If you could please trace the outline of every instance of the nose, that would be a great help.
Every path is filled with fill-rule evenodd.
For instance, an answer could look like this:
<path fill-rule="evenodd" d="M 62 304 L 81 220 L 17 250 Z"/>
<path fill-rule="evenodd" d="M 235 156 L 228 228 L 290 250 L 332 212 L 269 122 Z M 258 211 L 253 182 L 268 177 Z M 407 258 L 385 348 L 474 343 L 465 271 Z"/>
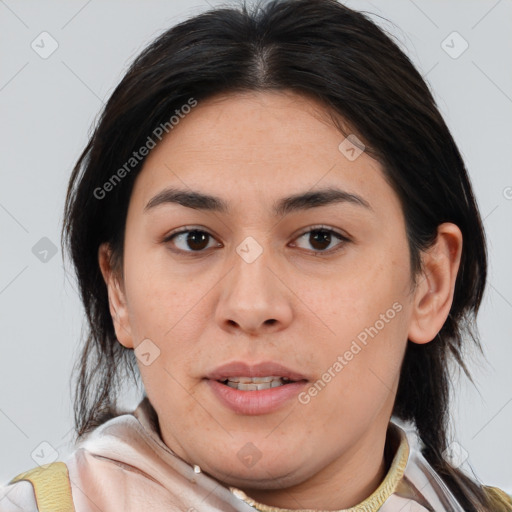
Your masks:
<path fill-rule="evenodd" d="M 291 299 L 293 294 L 286 284 L 285 276 L 278 270 L 279 266 L 271 258 L 268 250 L 264 250 L 256 259 L 245 258 L 242 252 L 234 254 L 232 270 L 226 275 L 219 298 L 215 317 L 216 321 L 221 328 L 235 334 L 247 333 L 252 335 L 273 333 L 286 328 L 292 320 L 293 312 Z"/>

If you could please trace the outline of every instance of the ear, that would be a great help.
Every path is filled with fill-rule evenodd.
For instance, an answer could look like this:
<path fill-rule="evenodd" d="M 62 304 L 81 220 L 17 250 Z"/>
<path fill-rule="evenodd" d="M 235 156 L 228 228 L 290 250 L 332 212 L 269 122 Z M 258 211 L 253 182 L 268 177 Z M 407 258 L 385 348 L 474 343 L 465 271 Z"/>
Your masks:
<path fill-rule="evenodd" d="M 432 341 L 441 329 L 449 314 L 453 299 L 456 278 L 460 263 L 463 239 L 460 229 L 454 223 L 444 223 L 438 226 L 437 237 L 434 245 L 422 254 L 422 258 L 424 270 L 423 274 L 420 278 L 414 293 L 414 299 L 408 336 L 411 342 L 422 344 Z"/>
<path fill-rule="evenodd" d="M 134 347 L 132 334 L 129 319 L 124 288 L 118 274 L 112 266 L 112 252 L 108 243 L 104 243 L 100 245 L 98 252 L 99 265 L 108 290 L 109 308 L 118 341 L 127 348 L 132 348 Z"/>

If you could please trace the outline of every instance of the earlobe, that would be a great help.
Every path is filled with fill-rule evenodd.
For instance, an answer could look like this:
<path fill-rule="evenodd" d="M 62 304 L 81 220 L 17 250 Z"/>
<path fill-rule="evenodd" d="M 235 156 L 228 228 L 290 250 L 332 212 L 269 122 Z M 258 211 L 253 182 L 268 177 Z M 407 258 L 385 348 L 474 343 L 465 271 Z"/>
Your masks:
<path fill-rule="evenodd" d="M 458 226 L 452 223 L 444 223 L 438 226 L 438 233 L 434 245 L 422 254 L 423 268 L 423 273 L 419 278 L 415 292 L 408 337 L 414 343 L 423 344 L 432 341 L 441 329 L 449 315 L 453 300 L 456 279 L 459 268 L 462 251 L 462 234 Z"/>
<path fill-rule="evenodd" d="M 134 348 L 133 339 L 129 322 L 125 293 L 120 283 L 119 277 L 112 267 L 111 249 L 107 243 L 102 243 L 98 250 L 98 257 L 100 269 L 107 287 L 110 313 L 112 318 L 117 338 L 120 343 L 127 348 Z"/>

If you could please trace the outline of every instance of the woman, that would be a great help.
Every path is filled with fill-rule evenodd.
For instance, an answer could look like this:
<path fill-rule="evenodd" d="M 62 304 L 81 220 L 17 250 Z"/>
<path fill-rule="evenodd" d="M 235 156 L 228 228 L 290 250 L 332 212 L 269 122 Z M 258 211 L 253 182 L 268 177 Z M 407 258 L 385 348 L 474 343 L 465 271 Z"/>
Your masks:
<path fill-rule="evenodd" d="M 474 327 L 486 280 L 486 250 L 482 223 L 462 158 L 421 76 L 392 40 L 366 17 L 332 0 L 281 0 L 252 9 L 214 9 L 182 23 L 163 34 L 138 57 L 108 101 L 96 129 L 75 168 L 69 184 L 63 234 L 76 269 L 90 329 L 80 361 L 75 410 L 77 447 L 67 459 L 16 476 L 4 490 L 0 510 L 130 511 L 135 510 L 266 510 L 463 511 L 512 510 L 512 499 L 502 491 L 473 480 L 448 459 L 448 363 L 453 359 L 466 370 L 461 356 L 464 333 L 468 332 L 479 347 Z M 145 394 L 136 411 L 120 411 L 117 391 L 128 377 L 137 382 L 140 374 Z"/>

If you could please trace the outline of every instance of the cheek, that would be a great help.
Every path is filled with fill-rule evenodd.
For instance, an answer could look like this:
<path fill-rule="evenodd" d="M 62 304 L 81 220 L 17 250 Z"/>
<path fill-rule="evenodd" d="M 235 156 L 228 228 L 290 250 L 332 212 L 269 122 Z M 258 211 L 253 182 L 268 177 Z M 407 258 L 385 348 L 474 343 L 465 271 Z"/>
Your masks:
<path fill-rule="evenodd" d="M 134 338 L 135 352 L 140 373 L 148 394 L 153 397 L 160 396 L 167 403 L 179 403 L 188 396 L 180 397 L 184 387 L 191 388 L 190 369 L 198 358 L 197 348 L 190 340 L 198 339 L 200 332 L 204 327 L 200 322 L 199 309 L 193 305 L 200 301 L 192 288 L 171 286 L 167 279 L 157 272 L 150 272 L 147 267 L 142 267 L 139 273 L 132 268 L 132 276 L 137 276 L 131 283 L 127 282 L 128 312 L 131 332 Z M 146 352 L 150 354 L 150 364 L 146 364 L 143 355 Z"/>
<path fill-rule="evenodd" d="M 387 409 L 391 412 L 392 403 L 398 382 L 405 344 L 401 332 L 390 323 L 376 334 L 372 330 L 363 343 L 356 337 L 340 341 L 338 350 L 332 350 L 328 356 L 323 358 L 324 364 L 316 382 L 311 386 L 309 393 L 313 389 L 311 404 L 316 410 L 318 417 L 327 418 L 324 423 L 345 425 L 348 429 L 348 423 L 354 427 L 367 425 L 382 411 Z"/>
<path fill-rule="evenodd" d="M 131 326 L 140 339 L 149 338 L 166 346 L 177 338 L 182 339 L 194 334 L 194 328 L 197 324 L 201 301 L 209 287 L 203 277 L 191 278 L 190 274 L 185 272 L 178 272 L 164 251 L 158 248 L 144 249 L 132 247 L 127 244 L 125 267 L 129 317 Z"/>
<path fill-rule="evenodd" d="M 312 360 L 317 362 L 318 394 L 325 394 L 323 403 L 327 408 L 326 414 L 336 416 L 349 413 L 364 414 L 380 409 L 387 398 L 395 389 L 407 341 L 407 330 L 409 310 L 407 291 L 408 275 L 402 265 L 396 265 L 392 260 L 388 263 L 368 265 L 361 261 L 362 271 L 354 271 L 329 282 L 316 297 L 316 311 L 320 311 L 323 324 L 329 328 L 328 336 L 321 336 L 311 353 Z M 328 403 L 340 404 L 336 409 L 329 409 Z"/>
<path fill-rule="evenodd" d="M 403 307 L 405 302 L 408 279 L 407 269 L 402 265 L 397 265 L 392 261 L 379 263 L 378 258 L 368 258 L 364 255 L 355 262 L 329 276 L 317 286 L 311 286 L 311 282 L 303 288 L 301 295 L 311 311 L 330 330 L 331 338 L 345 340 L 356 336 L 379 321 L 382 314 L 386 315 L 385 320 L 392 319 L 399 316 L 397 310 L 399 306 L 392 307 L 396 302 Z M 377 325 L 382 327 L 382 321 Z"/>

